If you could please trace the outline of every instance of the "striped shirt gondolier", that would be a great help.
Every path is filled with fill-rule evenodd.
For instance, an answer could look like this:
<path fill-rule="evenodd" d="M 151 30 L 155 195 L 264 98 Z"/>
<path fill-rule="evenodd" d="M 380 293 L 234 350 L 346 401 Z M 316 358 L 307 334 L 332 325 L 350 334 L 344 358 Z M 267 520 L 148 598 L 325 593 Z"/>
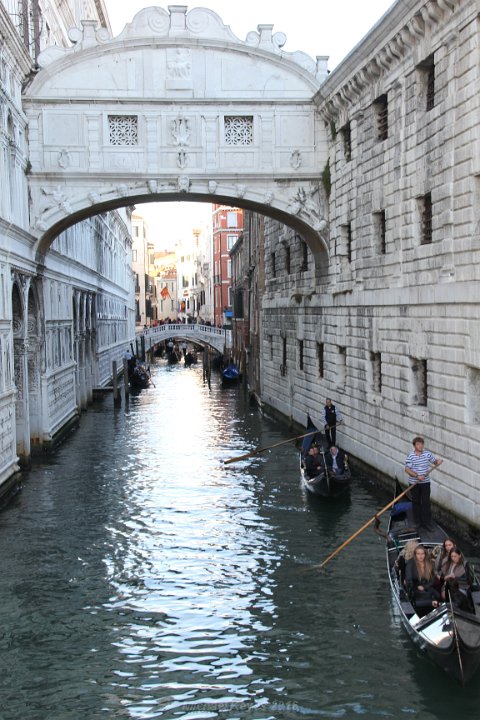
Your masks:
<path fill-rule="evenodd" d="M 425 450 L 422 453 L 418 455 L 414 452 L 410 453 L 407 458 L 404 466 L 411 469 L 418 475 L 425 475 L 425 478 L 418 484 L 429 483 L 430 481 L 428 474 L 430 470 L 430 465 L 434 465 L 436 462 L 436 457 L 430 452 Z M 409 475 L 408 480 L 409 484 L 414 484 L 418 479 Z"/>

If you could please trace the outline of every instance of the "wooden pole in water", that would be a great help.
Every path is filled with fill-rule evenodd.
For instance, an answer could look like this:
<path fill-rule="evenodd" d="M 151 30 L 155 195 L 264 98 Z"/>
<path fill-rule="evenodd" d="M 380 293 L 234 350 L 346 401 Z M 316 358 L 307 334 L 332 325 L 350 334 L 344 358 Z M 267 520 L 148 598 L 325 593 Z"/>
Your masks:
<path fill-rule="evenodd" d="M 113 394 L 114 406 L 118 406 L 121 405 L 121 396 L 119 392 L 118 384 L 117 367 L 117 362 L 113 360 L 112 365 L 112 372 L 113 390 Z"/>
<path fill-rule="evenodd" d="M 129 399 L 129 380 L 128 365 L 128 361 L 125 357 L 123 360 L 123 370 L 124 390 L 125 402 L 128 403 Z"/>

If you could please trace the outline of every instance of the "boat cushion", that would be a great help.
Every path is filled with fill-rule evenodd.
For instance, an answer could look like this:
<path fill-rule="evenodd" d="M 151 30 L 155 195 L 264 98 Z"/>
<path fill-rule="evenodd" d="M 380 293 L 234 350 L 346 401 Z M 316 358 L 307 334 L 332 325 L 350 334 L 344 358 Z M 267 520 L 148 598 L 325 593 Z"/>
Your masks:
<path fill-rule="evenodd" d="M 390 511 L 391 517 L 395 517 L 408 512 L 412 505 L 411 501 L 404 501 L 395 504 Z"/>

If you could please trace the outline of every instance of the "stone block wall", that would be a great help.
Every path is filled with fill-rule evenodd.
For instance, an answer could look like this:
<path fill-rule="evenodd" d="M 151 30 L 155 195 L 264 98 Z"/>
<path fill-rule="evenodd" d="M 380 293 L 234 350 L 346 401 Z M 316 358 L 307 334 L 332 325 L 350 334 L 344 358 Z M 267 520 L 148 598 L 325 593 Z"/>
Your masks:
<path fill-rule="evenodd" d="M 476 527 L 480 526 L 477 461 L 480 440 L 479 143 L 478 114 L 479 104 L 477 3 L 428 1 L 409 4 L 397 3 L 358 48 L 327 78 L 316 99 L 330 137 L 331 189 L 329 215 L 329 258 L 315 258 L 315 268 L 296 277 L 277 262 L 275 279 L 269 269 L 269 258 L 284 231 L 270 222 L 266 234 L 267 287 L 264 302 L 262 366 L 264 402 L 293 420 L 304 423 L 308 412 L 317 422 L 326 396 L 332 397 L 347 419 L 338 436 L 341 446 L 386 475 L 404 477 L 403 465 L 414 435 L 424 435 L 427 446 L 445 460 L 432 486 L 434 500 Z M 291 235 L 292 253 L 297 242 Z M 319 347 L 323 365 L 319 372 Z"/>

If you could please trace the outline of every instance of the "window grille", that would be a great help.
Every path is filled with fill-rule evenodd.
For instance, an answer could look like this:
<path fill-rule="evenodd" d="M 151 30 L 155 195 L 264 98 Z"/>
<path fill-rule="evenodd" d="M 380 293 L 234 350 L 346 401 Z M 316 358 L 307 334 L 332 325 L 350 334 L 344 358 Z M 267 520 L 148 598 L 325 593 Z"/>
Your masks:
<path fill-rule="evenodd" d="M 377 139 L 381 141 L 387 139 L 388 135 L 388 99 L 386 93 L 377 99 L 374 103 L 374 107 L 376 116 L 377 130 Z"/>
<path fill-rule="evenodd" d="M 383 255 L 386 253 L 386 216 L 385 209 L 381 211 L 373 214 L 374 217 L 375 233 L 377 241 L 377 248 L 379 253 Z"/>
<path fill-rule="evenodd" d="M 108 115 L 109 131 L 109 141 L 110 145 L 121 146 L 134 146 L 138 144 L 138 116 L 134 115 L 129 116 L 125 115 Z"/>
<path fill-rule="evenodd" d="M 275 278 L 276 276 L 276 264 L 275 253 L 271 253 L 271 259 L 272 273 L 272 277 Z"/>
<path fill-rule="evenodd" d="M 302 370 L 304 369 L 304 341 L 300 339 L 298 344 L 299 350 L 299 369 Z"/>
<path fill-rule="evenodd" d="M 435 68 L 432 57 L 432 61 L 427 71 L 426 82 L 426 109 L 427 111 L 431 110 L 434 106 L 435 102 Z"/>
<path fill-rule="evenodd" d="M 288 245 L 285 249 L 285 257 L 286 273 L 290 275 L 291 269 L 291 253 L 290 248 Z"/>
<path fill-rule="evenodd" d="M 317 351 L 318 365 L 318 369 L 319 377 L 323 378 L 324 376 L 324 343 L 317 343 Z"/>
<path fill-rule="evenodd" d="M 253 116 L 225 116 L 224 121 L 225 141 L 225 145 L 244 146 L 253 144 Z"/>
<path fill-rule="evenodd" d="M 347 257 L 349 264 L 352 260 L 352 233 L 351 222 L 341 226 L 342 237 L 343 241 L 344 249 L 344 253 Z"/>
<path fill-rule="evenodd" d="M 421 200 L 421 221 L 422 227 L 421 244 L 428 244 L 432 243 L 432 204 L 431 193 L 427 193 Z"/>

